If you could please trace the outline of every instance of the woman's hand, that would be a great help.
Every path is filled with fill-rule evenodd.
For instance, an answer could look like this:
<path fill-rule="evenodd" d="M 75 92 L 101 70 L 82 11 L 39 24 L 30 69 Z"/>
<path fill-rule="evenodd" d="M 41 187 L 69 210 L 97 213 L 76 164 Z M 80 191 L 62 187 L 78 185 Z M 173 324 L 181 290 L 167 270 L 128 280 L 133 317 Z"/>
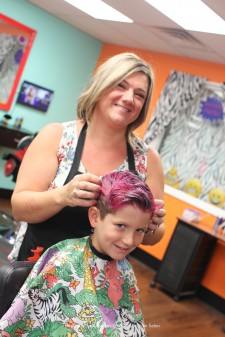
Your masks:
<path fill-rule="evenodd" d="M 160 199 L 155 199 L 156 209 L 155 213 L 149 225 L 149 231 L 153 233 L 151 234 L 154 234 L 155 230 L 161 225 L 164 223 L 164 218 L 166 214 L 166 212 L 164 208 L 164 201 Z"/>
<path fill-rule="evenodd" d="M 101 178 L 95 175 L 88 173 L 84 173 L 86 174 L 80 174 L 75 176 L 69 183 L 64 186 L 65 190 L 62 196 L 64 199 L 63 201 L 66 206 L 74 207 L 77 206 L 89 207 L 95 204 L 100 192 L 101 188 Z"/>
<path fill-rule="evenodd" d="M 142 244 L 147 245 L 153 245 L 159 242 L 162 238 L 165 232 L 164 219 L 166 212 L 164 208 L 164 201 L 160 199 L 155 199 L 156 209 L 155 214 L 151 220 L 149 224 L 149 227 L 144 237 Z"/>

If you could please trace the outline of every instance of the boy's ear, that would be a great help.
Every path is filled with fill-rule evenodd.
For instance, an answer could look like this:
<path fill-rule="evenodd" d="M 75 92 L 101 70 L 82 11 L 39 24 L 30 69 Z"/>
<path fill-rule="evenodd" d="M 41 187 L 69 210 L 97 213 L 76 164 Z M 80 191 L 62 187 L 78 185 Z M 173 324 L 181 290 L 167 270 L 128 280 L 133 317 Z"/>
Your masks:
<path fill-rule="evenodd" d="M 97 224 L 99 219 L 100 219 L 100 215 L 99 210 L 97 207 L 93 206 L 91 206 L 88 210 L 88 215 L 90 223 L 93 228 L 95 228 Z"/>

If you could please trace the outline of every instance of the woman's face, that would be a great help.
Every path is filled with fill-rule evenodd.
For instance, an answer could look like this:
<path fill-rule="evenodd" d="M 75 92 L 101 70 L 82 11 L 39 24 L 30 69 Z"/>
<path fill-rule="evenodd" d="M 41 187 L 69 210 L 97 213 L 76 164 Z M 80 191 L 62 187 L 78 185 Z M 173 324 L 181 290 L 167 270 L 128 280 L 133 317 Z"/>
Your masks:
<path fill-rule="evenodd" d="M 29 96 L 34 97 L 36 93 L 36 89 L 35 88 L 31 88 L 28 94 Z"/>
<path fill-rule="evenodd" d="M 101 121 L 105 121 L 110 127 L 114 127 L 127 128 L 127 126 L 137 119 L 141 111 L 146 99 L 148 90 L 148 79 L 146 75 L 141 72 L 137 72 L 127 77 L 121 82 L 116 86 L 112 88 L 109 92 L 105 94 L 101 100 L 97 103 L 93 114 L 101 118 Z"/>

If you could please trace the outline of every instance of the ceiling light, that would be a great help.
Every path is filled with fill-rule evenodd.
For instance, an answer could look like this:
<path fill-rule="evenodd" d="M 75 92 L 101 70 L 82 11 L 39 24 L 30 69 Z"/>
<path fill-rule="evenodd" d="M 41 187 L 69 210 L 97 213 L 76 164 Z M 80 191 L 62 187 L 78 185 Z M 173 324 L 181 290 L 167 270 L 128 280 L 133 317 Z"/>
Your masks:
<path fill-rule="evenodd" d="M 225 21 L 205 4 L 200 0 L 144 0 L 148 3 L 154 7 L 186 30 L 187 30 L 225 35 Z"/>
<path fill-rule="evenodd" d="M 65 1 L 72 5 L 76 7 L 87 14 L 97 19 L 115 21 L 131 23 L 134 21 L 132 20 L 118 11 L 107 4 L 100 0 L 63 0 Z"/>

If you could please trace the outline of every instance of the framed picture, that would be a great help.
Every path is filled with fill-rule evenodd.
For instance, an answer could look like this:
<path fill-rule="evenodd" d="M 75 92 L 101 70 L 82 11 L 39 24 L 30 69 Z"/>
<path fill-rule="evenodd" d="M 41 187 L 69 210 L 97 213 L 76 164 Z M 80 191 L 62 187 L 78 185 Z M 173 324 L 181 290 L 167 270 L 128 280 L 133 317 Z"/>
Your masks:
<path fill-rule="evenodd" d="M 0 13 L 0 109 L 9 111 L 21 76 L 25 65 L 36 34 L 36 31 L 6 16 Z"/>

